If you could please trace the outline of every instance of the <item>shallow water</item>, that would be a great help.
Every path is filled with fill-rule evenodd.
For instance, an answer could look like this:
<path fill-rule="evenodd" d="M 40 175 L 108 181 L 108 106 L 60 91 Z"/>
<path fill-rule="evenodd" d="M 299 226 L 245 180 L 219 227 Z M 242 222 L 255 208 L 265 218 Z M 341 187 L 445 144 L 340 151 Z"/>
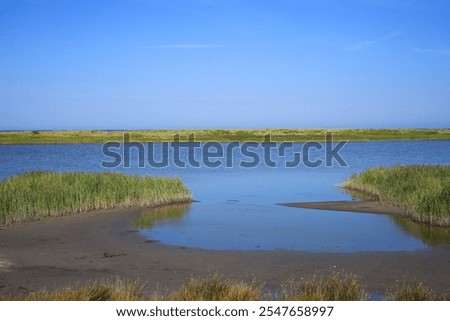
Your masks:
<path fill-rule="evenodd" d="M 266 250 L 278 249 L 341 252 L 370 251 L 409 251 L 425 249 L 438 243 L 449 243 L 448 229 L 435 229 L 413 224 L 384 215 L 316 210 L 284 207 L 274 204 L 285 202 L 345 200 L 352 198 L 335 187 L 352 174 L 373 166 L 401 164 L 450 164 L 450 141 L 420 141 L 416 142 L 378 142 L 348 143 L 340 153 L 348 166 L 342 167 L 334 163 L 332 167 L 307 168 L 302 165 L 296 168 L 270 168 L 262 164 L 252 169 L 236 166 L 244 157 L 236 155 L 233 167 L 207 168 L 203 166 L 199 168 L 179 168 L 173 165 L 166 168 L 156 169 L 148 166 L 141 168 L 137 167 L 136 151 L 132 152 L 131 166 L 108 169 L 101 167 L 102 160 L 106 159 L 99 144 L 40 145 L 0 146 L 0 180 L 25 171 L 40 169 L 62 171 L 82 170 L 87 171 L 116 171 L 128 174 L 180 176 L 192 191 L 196 202 L 187 207 L 173 208 L 172 214 L 156 213 L 143 215 L 157 215 L 159 219 L 140 229 L 144 237 L 167 244 L 190 247 L 226 250 L 230 249 L 247 250 L 259 249 Z M 322 151 L 316 151 L 310 159 L 323 157 Z M 277 162 L 282 158 L 273 157 Z M 197 160 L 202 157 L 196 153 Z"/>
<path fill-rule="evenodd" d="M 149 228 L 144 228 L 140 231 L 147 239 L 158 240 L 167 244 L 209 249 L 228 250 L 298 250 L 340 252 L 373 251 L 408 251 L 420 249 L 424 249 L 425 245 L 421 241 L 402 232 L 394 221 L 385 215 L 362 214 L 358 213 L 301 209 L 273 205 L 257 204 L 241 204 L 233 202 L 216 203 L 212 202 L 200 202 L 182 210 L 181 215 L 167 219 L 162 218 L 153 226 Z M 161 210 L 155 210 L 156 214 Z"/>

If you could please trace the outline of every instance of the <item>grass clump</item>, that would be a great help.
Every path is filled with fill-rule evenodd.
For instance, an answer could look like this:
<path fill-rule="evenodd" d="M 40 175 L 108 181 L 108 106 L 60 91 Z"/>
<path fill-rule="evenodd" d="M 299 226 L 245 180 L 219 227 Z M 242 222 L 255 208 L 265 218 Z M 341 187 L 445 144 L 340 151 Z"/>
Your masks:
<path fill-rule="evenodd" d="M 362 289 L 360 280 L 355 274 L 333 273 L 326 277 L 322 275 L 315 274 L 311 278 L 298 280 L 296 279 L 292 279 L 282 285 L 280 299 L 284 301 L 352 301 L 367 300 L 368 297 L 366 292 Z"/>
<path fill-rule="evenodd" d="M 238 282 L 225 279 L 218 274 L 205 278 L 192 278 L 185 282 L 178 291 L 168 295 L 165 299 L 172 301 L 256 301 L 260 300 L 261 294 L 261 289 L 251 284 L 247 284 L 243 282 Z"/>
<path fill-rule="evenodd" d="M 0 182 L 0 223 L 7 224 L 39 219 L 43 217 L 56 216 L 99 209 L 140 207 L 150 207 L 191 201 L 191 194 L 179 178 L 171 178 L 142 176 L 131 176 L 115 173 L 91 173 L 75 172 L 61 173 L 45 171 L 34 171 L 12 177 Z"/>
<path fill-rule="evenodd" d="M 445 301 L 450 299 L 449 293 L 436 294 L 432 289 L 420 282 L 408 283 L 405 279 L 399 283 L 392 289 L 387 292 L 385 300 L 398 301 Z"/>
<path fill-rule="evenodd" d="M 27 296 L 21 299 L 29 301 L 138 301 L 143 300 L 143 296 L 145 285 L 138 281 L 133 282 L 117 278 L 113 280 L 103 280 L 86 285 L 70 287 L 64 287 L 64 288 L 52 291 L 44 290 L 29 293 Z"/>
<path fill-rule="evenodd" d="M 378 167 L 367 170 L 359 174 L 352 175 L 348 180 L 341 184 L 341 187 L 351 193 L 355 192 L 360 193 L 370 198 L 374 198 L 381 202 L 402 208 L 409 217 L 418 222 L 427 223 L 431 225 L 444 226 L 450 226 L 450 166 L 428 165 L 411 165 L 409 166 Z"/>
<path fill-rule="evenodd" d="M 363 289 L 359 278 L 355 275 L 341 272 L 325 276 L 316 274 L 309 278 L 300 280 L 293 278 L 281 286 L 281 291 L 275 296 L 264 290 L 262 285 L 249 284 L 245 282 L 226 279 L 217 274 L 204 278 L 190 278 L 177 290 L 173 292 L 162 292 L 158 290 L 149 296 L 145 290 L 146 284 L 140 281 L 133 281 L 117 278 L 110 280 L 102 280 L 84 285 L 69 286 L 51 291 L 43 290 L 22 295 L 0 295 L 0 301 L 22 300 L 28 301 L 144 301 L 248 301 L 271 300 L 296 301 L 353 301 L 368 300 L 367 292 Z M 421 283 L 408 283 L 405 279 L 394 288 L 386 292 L 385 300 L 403 301 L 407 300 L 414 301 L 449 300 L 450 296 L 448 292 L 436 294 L 429 288 Z"/>

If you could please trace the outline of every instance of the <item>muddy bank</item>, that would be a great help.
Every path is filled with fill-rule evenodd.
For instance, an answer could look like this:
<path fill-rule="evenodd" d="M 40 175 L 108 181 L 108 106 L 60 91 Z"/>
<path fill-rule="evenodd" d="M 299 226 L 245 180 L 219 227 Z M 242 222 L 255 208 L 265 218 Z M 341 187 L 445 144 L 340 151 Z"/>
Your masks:
<path fill-rule="evenodd" d="M 292 276 L 300 277 L 309 276 L 318 271 L 324 272 L 339 271 L 354 272 L 362 278 L 364 287 L 377 294 L 407 276 L 411 280 L 423 281 L 439 291 L 450 290 L 450 248 L 429 249 L 425 251 L 405 252 L 321 253 L 289 251 L 217 251 L 196 249 L 164 245 L 143 239 L 131 225 L 131 221 L 139 216 L 140 210 L 104 211 L 50 219 L 44 221 L 0 227 L 0 293 L 23 293 L 44 288 L 49 289 L 66 285 L 80 284 L 99 279 L 118 276 L 145 281 L 149 292 L 155 289 L 176 289 L 189 276 L 205 276 L 218 272 L 230 279 L 262 282 L 268 287 L 275 287 Z"/>
<path fill-rule="evenodd" d="M 308 202 L 286 203 L 278 204 L 283 206 L 294 207 L 311 209 L 328 210 L 339 211 L 358 212 L 378 214 L 394 214 L 405 215 L 406 213 L 401 209 L 397 207 L 379 203 L 380 202 L 374 201 L 325 201 L 323 202 Z"/>

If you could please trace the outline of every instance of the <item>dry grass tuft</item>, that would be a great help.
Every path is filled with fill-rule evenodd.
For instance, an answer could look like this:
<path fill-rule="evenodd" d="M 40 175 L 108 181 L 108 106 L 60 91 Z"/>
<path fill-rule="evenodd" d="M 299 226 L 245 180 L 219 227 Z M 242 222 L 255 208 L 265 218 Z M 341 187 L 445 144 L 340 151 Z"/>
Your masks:
<path fill-rule="evenodd" d="M 145 291 L 145 284 L 139 281 L 131 281 L 117 277 L 111 280 L 102 280 L 85 285 L 69 286 L 53 291 L 43 290 L 30 293 L 24 296 L 0 296 L 0 300 L 55 301 L 139 301 L 143 300 L 158 301 L 248 301 L 271 300 L 294 301 L 355 301 L 368 300 L 367 292 L 362 288 L 360 280 L 356 275 L 340 272 L 325 276 L 316 274 L 310 278 L 297 280 L 293 278 L 281 286 L 281 291 L 279 295 L 271 296 L 263 290 L 262 285 L 249 284 L 242 281 L 238 282 L 227 279 L 217 274 L 204 278 L 190 278 L 177 290 L 173 292 L 159 290 L 148 296 Z M 385 300 L 406 301 L 417 301 L 450 300 L 449 293 L 435 293 L 422 283 L 409 283 L 405 280 L 387 292 Z"/>
<path fill-rule="evenodd" d="M 386 300 L 395 301 L 429 301 L 439 299 L 434 295 L 433 291 L 421 282 L 407 283 L 405 279 L 404 281 L 396 285 L 396 287 L 387 292 Z"/>
<path fill-rule="evenodd" d="M 86 285 L 76 286 L 69 286 L 53 291 L 43 290 L 36 292 L 30 292 L 27 296 L 19 298 L 14 298 L 15 300 L 38 301 L 138 301 L 144 299 L 143 292 L 145 285 L 138 281 L 130 281 L 118 278 L 113 279 L 115 280 L 101 280 L 97 282 Z"/>
<path fill-rule="evenodd" d="M 361 283 L 358 277 L 354 274 L 334 273 L 328 276 L 318 275 L 316 274 L 308 279 L 300 280 L 292 279 L 282 285 L 280 299 L 284 301 L 350 301 L 367 300 L 368 297 L 366 292 L 362 290 Z"/>
<path fill-rule="evenodd" d="M 247 284 L 243 282 L 237 282 L 225 279 L 221 276 L 216 274 L 206 278 L 191 278 L 184 284 L 183 284 L 179 290 L 167 296 L 166 300 L 183 301 L 256 301 L 260 300 L 261 294 L 261 288 L 257 287 L 253 284 Z"/>

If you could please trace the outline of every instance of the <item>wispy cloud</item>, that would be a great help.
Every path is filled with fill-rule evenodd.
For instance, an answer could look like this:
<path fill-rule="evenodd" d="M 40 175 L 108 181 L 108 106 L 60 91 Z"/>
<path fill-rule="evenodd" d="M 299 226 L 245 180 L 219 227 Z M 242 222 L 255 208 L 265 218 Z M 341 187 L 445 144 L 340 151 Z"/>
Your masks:
<path fill-rule="evenodd" d="M 398 7 L 402 5 L 405 5 L 405 1 L 399 0 L 364 0 L 361 2 L 371 5 L 381 7 Z"/>
<path fill-rule="evenodd" d="M 167 44 L 155 45 L 147 47 L 148 48 L 152 48 L 171 49 L 210 49 L 221 48 L 225 48 L 225 45 L 221 44 L 212 44 L 192 43 L 179 43 L 175 44 Z"/>
<path fill-rule="evenodd" d="M 352 45 L 345 48 L 347 50 L 356 51 L 365 50 L 373 46 L 384 42 L 398 37 L 402 35 L 402 31 L 394 31 L 390 33 L 383 36 L 379 38 L 358 42 Z"/>
<path fill-rule="evenodd" d="M 377 42 L 374 40 L 365 40 L 367 41 L 362 41 L 347 47 L 344 49 L 354 51 L 363 50 L 375 44 Z"/>
<path fill-rule="evenodd" d="M 414 48 L 414 52 L 421 53 L 437 55 L 446 55 L 450 56 L 450 48 L 445 49 L 441 49 L 423 48 Z"/>

